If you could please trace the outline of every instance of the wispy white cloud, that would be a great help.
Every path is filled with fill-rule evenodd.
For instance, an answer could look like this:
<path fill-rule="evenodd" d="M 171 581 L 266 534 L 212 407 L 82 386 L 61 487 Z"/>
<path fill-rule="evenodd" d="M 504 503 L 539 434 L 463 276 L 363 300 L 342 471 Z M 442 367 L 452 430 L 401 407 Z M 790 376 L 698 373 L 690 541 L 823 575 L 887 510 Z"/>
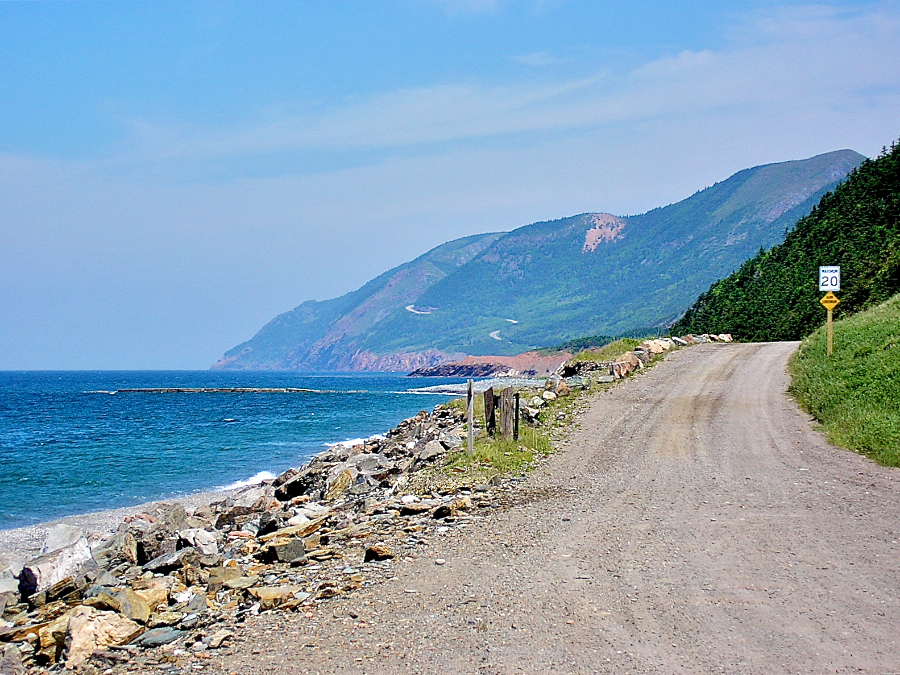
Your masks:
<path fill-rule="evenodd" d="M 651 61 L 629 72 L 604 71 L 592 77 L 548 82 L 544 79 L 492 86 L 466 82 L 384 92 L 367 98 L 293 114 L 267 115 L 264 120 L 235 128 L 210 129 L 132 120 L 132 129 L 140 151 L 157 161 L 166 157 L 197 160 L 303 150 L 332 151 L 426 147 L 435 143 L 463 142 L 541 132 L 568 133 L 610 129 L 615 125 L 665 117 L 752 108 L 761 110 L 776 106 L 795 109 L 857 105 L 891 105 L 900 92 L 900 65 L 896 45 L 900 43 L 900 9 L 886 4 L 864 12 L 817 6 L 774 9 L 753 15 L 735 32 L 732 47 L 716 50 L 686 51 Z M 537 52 L 518 58 L 532 65 L 553 62 L 551 54 Z"/>

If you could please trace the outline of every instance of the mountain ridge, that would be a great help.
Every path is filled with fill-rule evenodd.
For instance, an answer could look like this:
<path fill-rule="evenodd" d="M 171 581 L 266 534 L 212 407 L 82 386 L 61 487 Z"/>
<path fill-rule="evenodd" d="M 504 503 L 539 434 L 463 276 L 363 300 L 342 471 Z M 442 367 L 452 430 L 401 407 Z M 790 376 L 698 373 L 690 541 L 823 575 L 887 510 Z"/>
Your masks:
<path fill-rule="evenodd" d="M 802 160 L 769 164 L 743 170 L 679 202 L 630 217 L 594 212 L 526 225 L 512 231 L 475 235 L 448 242 L 373 279 L 355 292 L 324 302 L 308 301 L 270 321 L 256 336 L 225 353 L 213 369 L 338 370 L 412 370 L 475 355 L 510 355 L 591 334 L 617 334 L 645 326 L 671 324 L 712 281 L 727 275 L 760 250 L 780 242 L 789 228 L 865 158 L 850 150 L 841 150 Z"/>

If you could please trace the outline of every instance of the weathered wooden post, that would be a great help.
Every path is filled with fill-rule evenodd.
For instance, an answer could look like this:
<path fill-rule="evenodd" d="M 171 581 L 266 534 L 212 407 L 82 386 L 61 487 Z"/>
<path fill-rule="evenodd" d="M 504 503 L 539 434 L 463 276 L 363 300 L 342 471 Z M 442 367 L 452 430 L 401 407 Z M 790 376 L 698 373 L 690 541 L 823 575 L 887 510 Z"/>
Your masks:
<path fill-rule="evenodd" d="M 467 415 L 468 437 L 467 449 L 470 456 L 474 455 L 474 420 L 473 411 L 474 405 L 473 380 L 469 379 L 468 381 L 467 402 Z"/>
<path fill-rule="evenodd" d="M 484 393 L 485 421 L 485 428 L 489 436 L 494 437 L 496 430 L 496 416 L 495 399 L 493 387 L 489 387 Z"/>
<path fill-rule="evenodd" d="M 508 387 L 501 392 L 501 436 L 503 440 L 510 440 L 513 438 L 515 409 L 514 396 L 512 387 Z"/>
<path fill-rule="evenodd" d="M 518 440 L 519 436 L 519 429 L 520 407 L 520 393 L 516 391 L 515 396 L 515 404 L 514 427 L 514 431 L 513 436 L 514 440 Z"/>

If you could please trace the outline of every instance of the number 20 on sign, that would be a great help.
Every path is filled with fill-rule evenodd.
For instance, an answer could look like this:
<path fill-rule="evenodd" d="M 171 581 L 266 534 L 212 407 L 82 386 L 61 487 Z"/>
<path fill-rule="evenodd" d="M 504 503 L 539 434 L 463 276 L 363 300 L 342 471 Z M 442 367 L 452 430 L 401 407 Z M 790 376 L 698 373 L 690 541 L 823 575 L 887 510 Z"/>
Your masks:
<path fill-rule="evenodd" d="M 840 292 L 840 266 L 819 266 L 819 290 L 829 292 Z"/>
<path fill-rule="evenodd" d="M 823 266 L 819 268 L 819 290 L 828 292 L 819 302 L 827 309 L 827 353 L 830 357 L 833 352 L 833 310 L 839 303 L 839 299 L 834 295 L 834 291 L 840 291 L 840 266 Z"/>

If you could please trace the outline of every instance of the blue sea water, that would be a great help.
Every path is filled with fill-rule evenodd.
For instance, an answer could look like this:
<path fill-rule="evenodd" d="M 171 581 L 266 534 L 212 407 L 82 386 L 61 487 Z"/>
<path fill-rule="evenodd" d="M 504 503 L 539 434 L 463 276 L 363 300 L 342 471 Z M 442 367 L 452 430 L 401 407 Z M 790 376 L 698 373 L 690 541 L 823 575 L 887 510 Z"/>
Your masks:
<path fill-rule="evenodd" d="M 69 515 L 114 508 L 231 486 L 261 475 L 275 475 L 291 466 L 299 466 L 332 443 L 382 433 L 421 410 L 429 410 L 450 397 L 409 392 L 412 387 L 461 381 L 431 377 L 426 383 L 396 375 L 374 374 L 354 375 L 191 371 L 41 372 L 0 372 L 0 529 L 24 526 Z M 275 393 L 130 393 L 120 390 L 143 388 L 304 388 L 313 392 Z"/>

